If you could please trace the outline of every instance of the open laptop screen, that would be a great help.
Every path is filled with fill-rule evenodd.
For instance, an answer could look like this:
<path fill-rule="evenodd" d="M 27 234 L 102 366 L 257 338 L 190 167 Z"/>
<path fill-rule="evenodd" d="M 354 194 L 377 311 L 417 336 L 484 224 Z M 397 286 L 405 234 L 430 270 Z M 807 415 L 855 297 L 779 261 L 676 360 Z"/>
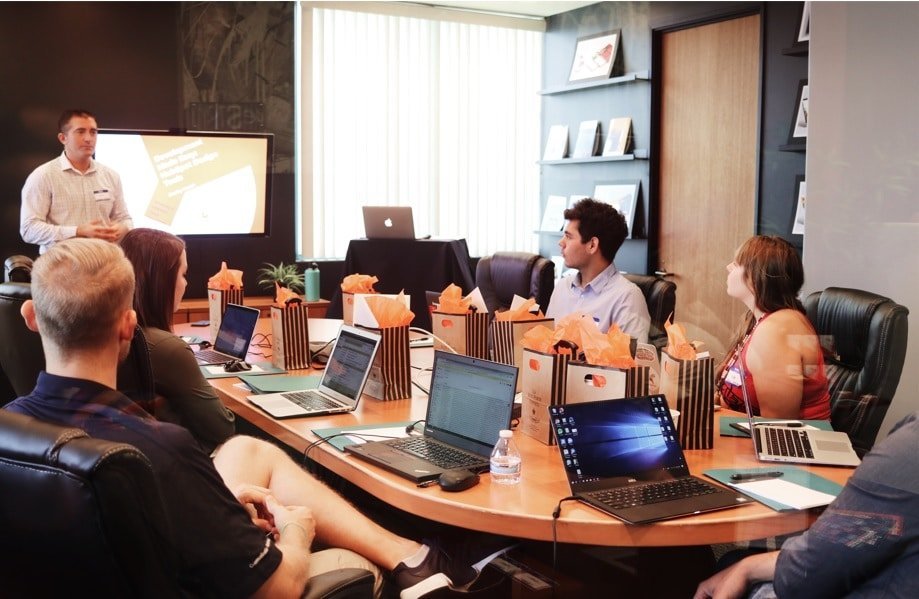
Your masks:
<path fill-rule="evenodd" d="M 260 314 L 258 310 L 234 304 L 228 304 L 221 320 L 220 326 L 214 346 L 215 351 L 241 358 L 245 358 L 257 322 Z"/>
<path fill-rule="evenodd" d="M 689 472 L 664 396 L 653 396 L 553 406 L 550 411 L 565 469 L 571 483 L 587 483 L 609 478 L 626 477 L 641 479 L 662 479 L 668 475 L 683 476 Z"/>
<path fill-rule="evenodd" d="M 374 358 L 377 342 L 374 338 L 356 334 L 342 327 L 330 356 L 323 375 L 321 385 L 339 393 L 351 399 L 356 399 L 362 388 L 371 362 Z"/>
<path fill-rule="evenodd" d="M 425 434 L 457 445 L 458 437 L 475 442 L 477 450 L 461 444 L 467 450 L 480 452 L 484 449 L 490 450 L 498 440 L 500 430 L 508 428 L 516 389 L 517 367 L 437 350 L 435 356 L 425 430 Z"/>

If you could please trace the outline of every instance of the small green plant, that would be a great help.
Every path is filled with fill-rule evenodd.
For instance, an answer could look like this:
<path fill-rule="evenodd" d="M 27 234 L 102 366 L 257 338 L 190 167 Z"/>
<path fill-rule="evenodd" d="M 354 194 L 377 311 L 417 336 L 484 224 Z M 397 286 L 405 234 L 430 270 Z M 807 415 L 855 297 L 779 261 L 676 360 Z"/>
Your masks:
<path fill-rule="evenodd" d="M 281 286 L 301 294 L 305 289 L 304 275 L 299 272 L 296 264 L 285 264 L 282 262 L 276 265 L 265 263 L 266 267 L 257 271 L 258 279 L 258 283 L 260 287 L 273 290 L 276 281 Z"/>

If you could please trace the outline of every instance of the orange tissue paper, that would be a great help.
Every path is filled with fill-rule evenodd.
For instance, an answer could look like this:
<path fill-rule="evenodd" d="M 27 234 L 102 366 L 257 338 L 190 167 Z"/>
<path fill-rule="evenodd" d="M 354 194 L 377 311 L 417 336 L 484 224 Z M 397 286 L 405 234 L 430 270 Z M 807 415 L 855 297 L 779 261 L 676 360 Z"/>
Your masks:
<path fill-rule="evenodd" d="M 506 311 L 496 313 L 495 320 L 502 321 L 510 321 L 515 322 L 536 320 L 540 320 L 545 318 L 542 312 L 534 313 L 529 311 L 536 303 L 535 298 L 529 298 L 515 309 L 510 309 Z"/>
<path fill-rule="evenodd" d="M 243 274 L 241 270 L 228 269 L 226 262 L 222 260 L 220 271 L 208 279 L 208 288 L 220 290 L 237 289 L 241 289 L 243 286 L 242 278 Z"/>
<path fill-rule="evenodd" d="M 397 298 L 393 298 L 382 296 L 366 298 L 367 305 L 376 320 L 379 328 L 389 328 L 410 325 L 415 316 L 413 312 L 405 306 L 404 296 L 404 292 L 401 292 Z"/>
<path fill-rule="evenodd" d="M 672 318 L 663 324 L 668 336 L 668 344 L 665 350 L 671 357 L 683 360 L 695 360 L 697 356 L 696 348 L 687 339 L 685 329 L 680 323 L 672 323 Z"/>
<path fill-rule="evenodd" d="M 439 298 L 437 311 L 448 314 L 466 314 L 470 311 L 471 299 L 463 297 L 461 287 L 451 283 L 441 294 Z"/>
<path fill-rule="evenodd" d="M 276 290 L 275 301 L 275 305 L 280 308 L 286 308 L 291 303 L 301 303 L 302 299 L 298 294 L 285 287 L 281 287 L 277 280 L 275 283 Z"/>
<path fill-rule="evenodd" d="M 378 281 L 378 278 L 375 276 L 359 274 L 353 274 L 345 277 L 341 284 L 342 291 L 347 293 L 364 294 L 369 294 L 376 293 L 373 287 Z"/>

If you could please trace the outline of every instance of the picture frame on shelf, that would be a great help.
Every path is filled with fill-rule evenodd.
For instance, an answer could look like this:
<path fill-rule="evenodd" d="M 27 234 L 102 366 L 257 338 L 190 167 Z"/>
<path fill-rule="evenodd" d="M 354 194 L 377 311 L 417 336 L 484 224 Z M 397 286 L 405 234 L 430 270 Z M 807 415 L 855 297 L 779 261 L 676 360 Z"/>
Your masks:
<path fill-rule="evenodd" d="M 582 37 L 577 40 L 568 82 L 569 84 L 608 79 L 614 74 L 621 63 L 619 48 L 621 43 L 621 29 L 615 29 L 601 33 Z"/>
<path fill-rule="evenodd" d="M 632 121 L 630 117 L 611 118 L 607 134 L 607 138 L 603 149 L 602 156 L 623 156 L 627 153 L 631 146 L 632 138 Z"/>
<path fill-rule="evenodd" d="M 543 160 L 560 160 L 566 158 L 568 153 L 568 125 L 552 125 L 549 131 L 543 156 Z"/>
<path fill-rule="evenodd" d="M 809 30 L 811 3 L 810 1 L 803 2 L 802 12 L 799 24 L 799 28 L 796 40 L 796 43 L 808 43 L 810 34 Z"/>
<path fill-rule="evenodd" d="M 628 228 L 628 238 L 632 237 L 635 215 L 640 195 L 640 180 L 629 180 L 627 181 L 620 181 L 600 182 L 596 183 L 594 191 L 594 199 L 610 204 L 623 214 Z"/>
<path fill-rule="evenodd" d="M 788 144 L 795 144 L 806 143 L 809 117 L 809 92 L 807 79 L 801 79 L 799 82 L 791 126 L 788 139 Z"/>
<path fill-rule="evenodd" d="M 545 209 L 540 229 L 543 232 L 561 232 L 565 224 L 564 212 L 567 207 L 568 199 L 564 196 L 550 195 L 547 197 Z"/>
<path fill-rule="evenodd" d="M 791 231 L 792 235 L 804 235 L 805 229 L 806 195 L 806 181 L 804 175 L 797 175 L 795 182 L 795 198 L 796 208 L 792 223 L 792 227 Z"/>

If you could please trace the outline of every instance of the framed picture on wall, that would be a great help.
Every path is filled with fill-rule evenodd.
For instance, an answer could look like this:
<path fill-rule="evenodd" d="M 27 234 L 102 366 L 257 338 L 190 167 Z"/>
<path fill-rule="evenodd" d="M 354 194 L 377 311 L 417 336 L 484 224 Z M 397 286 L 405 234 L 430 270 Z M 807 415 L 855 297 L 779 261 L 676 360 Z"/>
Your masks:
<path fill-rule="evenodd" d="M 788 142 L 789 144 L 802 143 L 806 142 L 809 117 L 809 96 L 807 79 L 802 79 L 799 83 L 797 92 L 797 96 Z"/>
<path fill-rule="evenodd" d="M 802 13 L 799 25 L 799 29 L 796 41 L 799 43 L 809 42 L 809 27 L 811 2 L 805 1 L 802 8 Z"/>
<path fill-rule="evenodd" d="M 607 79 L 612 75 L 619 59 L 619 51 L 621 30 L 618 29 L 579 38 L 577 42 L 568 83 L 577 83 L 596 80 Z"/>
<path fill-rule="evenodd" d="M 792 225 L 792 235 L 803 235 L 805 230 L 806 187 L 805 175 L 797 175 L 795 184 L 796 208 Z"/>
<path fill-rule="evenodd" d="M 631 238 L 640 191 L 640 181 L 629 181 L 603 182 L 595 184 L 594 199 L 610 204 L 616 208 L 625 218 L 629 233 L 627 237 Z"/>

